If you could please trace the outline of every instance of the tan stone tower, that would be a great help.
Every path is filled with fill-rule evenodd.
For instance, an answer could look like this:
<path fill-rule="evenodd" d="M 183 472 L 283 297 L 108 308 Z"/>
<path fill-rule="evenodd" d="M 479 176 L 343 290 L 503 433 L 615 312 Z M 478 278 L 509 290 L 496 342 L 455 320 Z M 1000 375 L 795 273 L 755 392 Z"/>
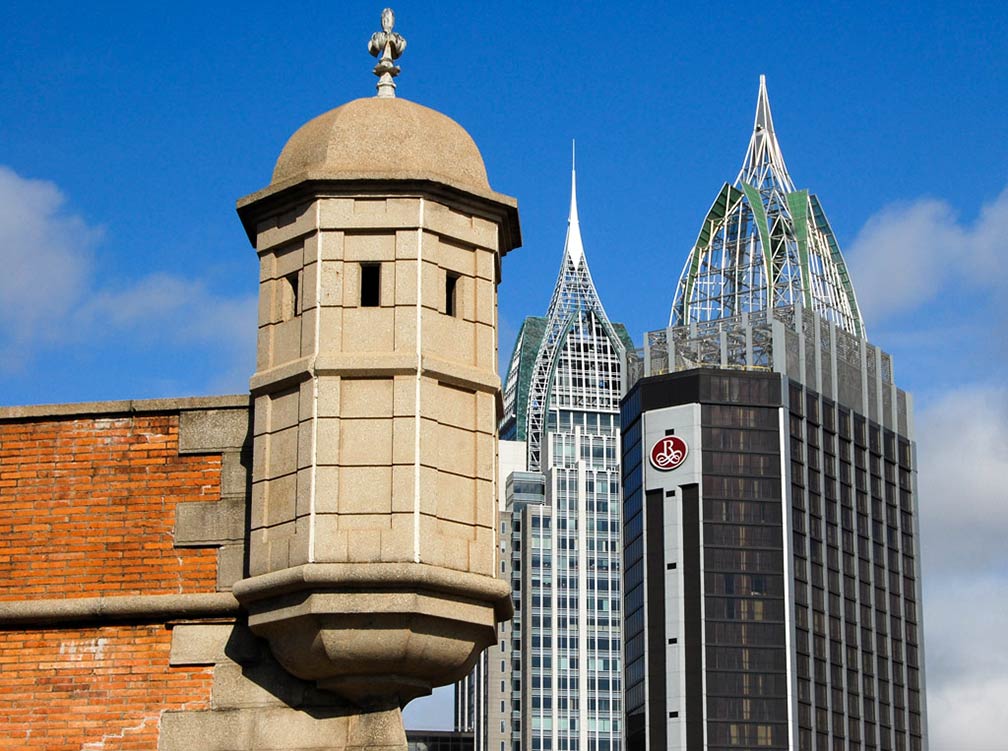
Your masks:
<path fill-rule="evenodd" d="M 248 612 L 251 629 L 266 638 L 284 668 L 363 707 L 394 711 L 413 698 L 465 675 L 481 649 L 495 641 L 495 623 L 510 616 L 508 586 L 495 578 L 496 427 L 500 401 L 497 359 L 497 288 L 502 255 L 521 244 L 516 201 L 490 189 L 481 155 L 469 135 L 456 122 L 428 108 L 394 97 L 392 58 L 406 45 L 383 16 L 384 29 L 371 40 L 381 51 L 379 96 L 350 102 L 308 122 L 293 135 L 279 156 L 270 186 L 239 201 L 238 212 L 260 259 L 258 358 L 251 386 L 255 405 L 249 577 L 233 588 Z"/>

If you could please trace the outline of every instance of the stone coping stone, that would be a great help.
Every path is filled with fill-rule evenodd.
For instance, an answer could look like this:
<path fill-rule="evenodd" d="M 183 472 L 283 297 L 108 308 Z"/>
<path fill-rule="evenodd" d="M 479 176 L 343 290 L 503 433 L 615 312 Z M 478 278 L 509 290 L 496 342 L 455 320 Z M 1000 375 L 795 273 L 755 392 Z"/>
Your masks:
<path fill-rule="evenodd" d="M 238 408 L 248 408 L 250 404 L 250 396 L 246 394 L 231 395 L 145 399 L 138 399 L 15 406 L 0 406 L 0 421 L 7 421 L 84 416 L 119 415 L 180 412 L 198 410 L 214 410 Z"/>

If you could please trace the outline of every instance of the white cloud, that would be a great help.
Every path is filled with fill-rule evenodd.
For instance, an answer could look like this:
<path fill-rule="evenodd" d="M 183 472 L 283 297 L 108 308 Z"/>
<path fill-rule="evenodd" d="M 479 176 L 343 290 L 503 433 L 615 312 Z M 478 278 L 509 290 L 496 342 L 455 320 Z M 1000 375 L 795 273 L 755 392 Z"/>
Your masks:
<path fill-rule="evenodd" d="M 1004 635 L 1008 628 L 1008 583 L 1003 576 L 963 576 L 929 585 L 925 595 L 926 670 L 931 751 L 999 750 L 1005 748 L 1003 712 L 1008 703 L 1008 652 L 1003 648 Z"/>
<path fill-rule="evenodd" d="M 992 202 L 984 206 L 973 224 L 962 222 L 953 208 L 945 201 L 929 198 L 887 207 L 869 219 L 856 237 L 846 253 L 863 315 L 871 323 L 889 315 L 915 310 L 934 301 L 940 295 L 960 295 L 969 291 L 1008 288 L 997 263 L 1008 232 L 1008 188 Z"/>
<path fill-rule="evenodd" d="M 61 319 L 82 295 L 88 283 L 91 264 L 90 251 L 103 234 L 101 229 L 90 225 L 82 218 L 67 211 L 65 197 L 52 182 L 22 178 L 7 167 L 0 166 L 0 311 L 0 348 L 18 352 L 39 336 L 47 338 L 55 332 L 51 322 Z"/>
<path fill-rule="evenodd" d="M 984 751 L 1004 748 L 1002 710 L 1008 703 L 1008 653 L 1002 645 L 1008 626 L 1008 497 L 1004 482 L 1008 474 L 1008 388 L 963 387 L 918 412 L 917 428 L 924 598 L 924 615 L 929 721 L 932 751 Z"/>
<path fill-rule="evenodd" d="M 1008 389 L 978 387 L 952 392 L 919 412 L 916 419 L 923 560 L 929 573 L 984 569 L 1008 563 L 1005 541 L 1008 537 L 1008 410 Z"/>
<path fill-rule="evenodd" d="M 24 178 L 0 165 L 0 307 L 0 372 L 23 370 L 42 349 L 85 343 L 114 346 L 120 352 L 168 345 L 212 351 L 223 373 L 245 372 L 241 379 L 228 377 L 228 382 L 242 383 L 251 371 L 255 344 L 256 294 L 233 296 L 217 294 L 201 279 L 161 273 L 123 282 L 117 286 L 103 287 L 95 279 L 94 252 L 104 232 L 66 209 L 66 198 L 54 183 Z"/>
<path fill-rule="evenodd" d="M 210 291 L 202 281 L 163 274 L 153 274 L 141 279 L 124 288 L 97 292 L 80 307 L 77 325 L 92 331 L 99 327 L 110 327 L 116 331 L 142 333 L 157 330 L 159 341 L 167 340 L 183 344 L 225 344 L 230 347 L 236 340 L 254 341 L 256 322 L 256 295 L 229 298 L 219 296 Z"/>

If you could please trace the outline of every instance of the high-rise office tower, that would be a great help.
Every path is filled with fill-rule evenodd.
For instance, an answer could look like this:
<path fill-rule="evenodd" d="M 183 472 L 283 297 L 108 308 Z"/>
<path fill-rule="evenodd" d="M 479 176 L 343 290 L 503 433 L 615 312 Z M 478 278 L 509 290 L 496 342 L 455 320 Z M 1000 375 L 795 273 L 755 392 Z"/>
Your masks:
<path fill-rule="evenodd" d="M 475 723 L 477 749 L 492 751 L 618 751 L 621 747 L 621 601 L 620 590 L 621 520 L 619 400 L 623 389 L 622 365 L 632 346 L 624 327 L 610 322 L 597 293 L 585 256 L 578 219 L 573 171 L 570 216 L 561 267 L 546 317 L 528 317 L 521 327 L 505 379 L 504 416 L 501 426 L 501 465 L 514 469 L 504 478 L 501 516 L 502 572 L 512 583 L 516 618 L 501 630 L 499 645 L 486 651 L 485 663 L 471 678 L 470 695 L 483 694 L 459 709 Z"/>
<path fill-rule="evenodd" d="M 736 184 L 723 187 L 704 221 L 677 288 L 669 328 L 646 334 L 643 376 L 622 401 L 624 503 L 625 697 L 627 751 L 678 749 L 913 750 L 926 748 L 916 467 L 910 398 L 894 384 L 891 357 L 868 342 L 853 289 L 834 236 L 817 197 L 793 186 L 776 138 L 764 81 L 761 77 L 754 132 Z"/>

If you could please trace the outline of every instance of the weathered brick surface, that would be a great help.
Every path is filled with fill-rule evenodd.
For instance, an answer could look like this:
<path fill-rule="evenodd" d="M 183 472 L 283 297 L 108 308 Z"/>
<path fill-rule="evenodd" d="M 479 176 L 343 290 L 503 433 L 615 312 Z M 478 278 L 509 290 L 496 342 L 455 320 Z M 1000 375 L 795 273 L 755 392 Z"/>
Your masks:
<path fill-rule="evenodd" d="M 171 631 L 162 625 L 91 628 L 23 631 L 0 631 L 0 749 L 35 749 L 49 751 L 155 751 L 158 746 L 159 721 L 163 710 L 206 709 L 210 701 L 212 667 L 168 667 Z"/>
<path fill-rule="evenodd" d="M 139 594 L 213 592 L 216 588 L 216 551 L 212 549 L 177 549 L 172 546 L 176 504 L 194 501 L 212 501 L 220 498 L 220 455 L 178 455 L 178 415 L 142 415 L 0 422 L 0 600 Z"/>

